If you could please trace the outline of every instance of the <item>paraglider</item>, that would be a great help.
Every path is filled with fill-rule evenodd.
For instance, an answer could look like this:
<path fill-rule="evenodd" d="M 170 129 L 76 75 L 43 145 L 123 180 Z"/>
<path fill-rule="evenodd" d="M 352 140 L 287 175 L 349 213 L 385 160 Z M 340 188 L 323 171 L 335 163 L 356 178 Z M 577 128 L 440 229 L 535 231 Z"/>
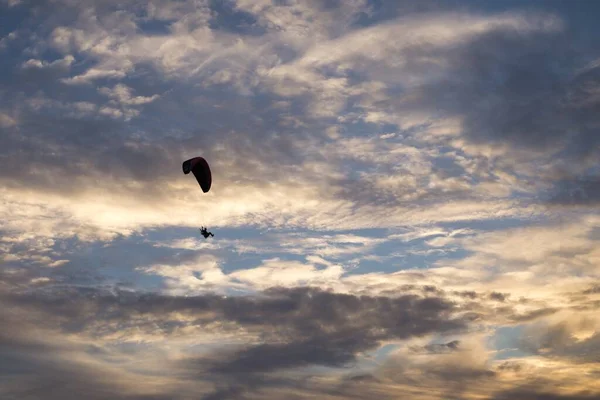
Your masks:
<path fill-rule="evenodd" d="M 205 194 L 210 190 L 212 182 L 212 176 L 210 168 L 207 162 L 204 158 L 200 157 L 196 157 L 191 159 L 184 161 L 182 165 L 183 173 L 188 175 L 191 171 Z"/>
<path fill-rule="evenodd" d="M 183 173 L 187 175 L 191 172 L 200 186 L 203 192 L 206 193 L 210 190 L 212 183 L 212 176 L 211 171 L 209 165 L 206 160 L 202 157 L 197 157 L 189 159 L 183 162 L 182 167 Z M 204 236 L 205 239 L 210 236 L 214 236 L 213 232 L 208 232 L 206 228 L 202 227 L 199 232 Z"/>

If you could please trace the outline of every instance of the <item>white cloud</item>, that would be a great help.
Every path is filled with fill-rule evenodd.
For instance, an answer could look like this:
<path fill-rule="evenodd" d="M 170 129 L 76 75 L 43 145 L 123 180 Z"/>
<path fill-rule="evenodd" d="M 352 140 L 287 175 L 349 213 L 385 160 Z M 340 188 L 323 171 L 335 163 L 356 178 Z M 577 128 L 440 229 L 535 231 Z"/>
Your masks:
<path fill-rule="evenodd" d="M 0 250 L 3 254 L 1 258 L 6 265 L 24 265 L 28 267 L 37 266 L 53 268 L 59 267 L 69 262 L 69 260 L 63 259 L 61 254 L 52 247 L 56 244 L 54 238 L 46 237 L 35 232 L 16 232 L 10 229 L 9 224 L 1 224 L 0 229 L 5 233 L 0 238 Z"/>
<path fill-rule="evenodd" d="M 283 96 L 312 95 L 311 114 L 316 117 L 333 117 L 346 106 L 349 96 L 362 97 L 360 103 L 367 112 L 362 117 L 365 121 L 379 123 L 395 123 L 404 128 L 431 122 L 432 116 L 428 113 L 422 113 L 417 110 L 388 111 L 380 107 L 368 107 L 378 100 L 389 99 L 384 90 L 397 84 L 408 90 L 404 97 L 415 96 L 409 89 L 444 75 L 446 66 L 442 55 L 445 50 L 456 44 L 498 28 L 516 30 L 526 33 L 539 31 L 550 32 L 561 30 L 563 26 L 561 21 L 554 16 L 509 14 L 489 17 L 450 13 L 400 19 L 339 35 L 334 38 L 321 38 L 305 50 L 302 56 L 293 62 L 277 65 L 261 73 L 274 92 Z M 414 54 L 410 49 L 422 43 L 438 51 L 439 57 L 433 54 L 419 60 L 425 67 L 415 68 Z M 370 78 L 370 84 L 351 85 L 345 76 L 345 71 L 361 72 Z M 321 71 L 326 68 L 337 70 L 342 76 L 331 76 Z"/>
<path fill-rule="evenodd" d="M 348 29 L 350 24 L 356 17 L 358 13 L 366 9 L 366 2 L 362 0 L 350 0 L 340 3 L 338 7 L 326 10 L 308 2 L 292 1 L 285 4 L 277 4 L 269 0 L 254 1 L 250 0 L 237 0 L 236 8 L 253 14 L 258 20 L 259 24 L 267 29 L 269 33 L 274 33 L 281 37 L 283 42 L 296 48 L 302 48 L 311 43 L 317 43 L 322 40 L 328 39 L 332 34 L 339 34 Z"/>
<path fill-rule="evenodd" d="M 107 78 L 118 79 L 123 78 L 127 75 L 125 71 L 115 70 L 105 70 L 101 69 L 91 68 L 84 73 L 70 78 L 65 78 L 61 81 L 67 84 L 87 84 L 92 82 L 93 80 L 101 78 Z"/>
<path fill-rule="evenodd" d="M 282 225 L 284 221 L 275 220 L 271 217 L 276 210 L 284 210 L 286 215 L 292 216 L 306 208 L 318 207 L 319 201 L 313 198 L 314 193 L 303 188 L 291 187 L 287 190 L 277 187 L 267 191 L 260 187 L 248 187 L 243 190 L 235 186 L 224 187 L 219 190 L 219 201 L 212 201 L 213 193 L 207 195 L 207 201 L 199 202 L 189 202 L 190 198 L 196 199 L 197 193 L 189 191 L 189 184 L 170 182 L 163 183 L 173 195 L 165 199 L 158 209 L 155 204 L 143 204 L 128 192 L 126 181 L 117 187 L 113 187 L 111 182 L 105 180 L 95 189 L 90 188 L 79 195 L 67 197 L 49 193 L 41 198 L 34 192 L 3 189 L 5 201 L 2 206 L 5 224 L 15 229 L 27 230 L 39 223 L 41 228 L 36 231 L 51 236 L 54 231 L 74 233 L 71 229 L 57 229 L 63 224 L 79 231 L 84 235 L 91 230 L 101 231 L 109 235 L 117 232 L 125 233 L 145 227 L 173 225 L 198 227 L 202 224 L 213 226 L 218 225 L 271 222 Z"/>
<path fill-rule="evenodd" d="M 513 263 L 523 262 L 532 263 L 541 263 L 550 260 L 554 257 L 571 257 L 576 254 L 587 253 L 594 250 L 595 244 L 588 236 L 592 227 L 586 224 L 572 223 L 556 224 L 537 227 L 518 228 L 480 234 L 464 241 L 466 248 L 479 254 L 504 260 Z"/>
<path fill-rule="evenodd" d="M 30 59 L 22 63 L 21 68 L 26 69 L 34 68 L 35 69 L 40 69 L 51 68 L 55 67 L 63 69 L 67 69 L 74 63 L 75 59 L 72 55 L 68 54 L 64 58 L 60 59 L 50 62 L 44 60 L 34 59 Z"/>
<path fill-rule="evenodd" d="M 226 43 L 217 43 L 207 25 L 210 11 L 207 7 L 189 3 L 175 15 L 179 18 L 171 27 L 171 33 L 163 35 L 145 35 L 138 32 L 134 16 L 126 12 L 100 15 L 96 15 L 90 10 L 81 13 L 75 26 L 62 26 L 54 29 L 49 43 L 59 51 L 84 54 L 91 60 L 96 60 L 96 65 L 80 75 L 64 80 L 69 83 L 87 83 L 99 78 L 122 78 L 132 71 L 137 63 L 151 62 L 168 74 L 183 73 L 196 69 L 198 65 L 214 56 Z M 149 5 L 149 11 L 156 15 L 161 13 L 154 7 Z M 175 7 L 170 7 L 173 12 Z"/>
<path fill-rule="evenodd" d="M 184 239 L 180 239 L 164 242 L 155 243 L 154 246 L 157 247 L 165 247 L 177 249 L 193 250 L 212 249 L 216 249 L 220 245 L 209 242 L 195 238 L 186 238 Z"/>
<path fill-rule="evenodd" d="M 133 106 L 134 105 L 140 105 L 152 102 L 160 97 L 159 95 L 145 96 L 133 96 L 131 88 L 123 84 L 116 84 L 112 89 L 105 87 L 99 89 L 99 92 L 115 100 L 119 103 L 123 105 Z"/>
<path fill-rule="evenodd" d="M 395 234 L 388 236 L 388 239 L 399 239 L 405 242 L 409 242 L 415 240 L 430 237 L 432 236 L 445 235 L 446 231 L 440 228 L 422 228 L 412 229 L 408 231 L 403 233 Z"/>
<path fill-rule="evenodd" d="M 147 267 L 138 267 L 137 269 L 149 274 L 157 275 L 164 278 L 169 291 L 173 294 L 183 294 L 192 293 L 205 290 L 211 291 L 217 288 L 233 288 L 242 286 L 234 283 L 223 273 L 219 267 L 219 260 L 213 256 L 202 255 L 191 261 L 182 265 L 154 265 Z"/>
<path fill-rule="evenodd" d="M 2 0 L 10 7 L 14 7 L 20 5 L 22 2 L 22 0 Z"/>
<path fill-rule="evenodd" d="M 463 41 L 467 38 L 482 34 L 498 28 L 513 29 L 525 33 L 539 31 L 557 31 L 563 28 L 562 20 L 549 15 L 530 16 L 515 14 L 488 17 L 454 13 L 422 16 L 421 18 L 413 16 L 358 30 L 340 38 L 314 46 L 298 63 L 304 65 L 318 66 L 345 61 L 358 56 L 393 65 L 399 69 L 406 60 L 401 51 L 419 43 L 426 43 L 431 46 L 448 47 L 455 43 Z"/>
<path fill-rule="evenodd" d="M 321 235 L 317 236 L 299 235 L 280 235 L 277 245 L 282 250 L 298 254 L 312 254 L 324 257 L 328 257 L 337 258 L 354 254 L 360 254 L 371 251 L 377 245 L 385 241 L 384 239 L 354 235 Z"/>
<path fill-rule="evenodd" d="M 49 278 L 45 277 L 39 277 L 31 280 L 31 283 L 34 284 L 40 284 L 47 283 L 53 281 Z"/>
<path fill-rule="evenodd" d="M 14 118 L 9 115 L 5 113 L 0 111 L 0 127 L 2 128 L 6 128 L 14 126 L 18 123 L 17 122 Z"/>
<path fill-rule="evenodd" d="M 351 273 L 352 260 L 342 261 L 330 261 L 340 256 L 355 255 L 367 260 L 370 256 L 388 258 L 392 256 L 381 252 L 381 257 L 373 253 L 372 243 L 382 243 L 382 239 L 369 239 L 356 236 L 336 235 L 328 239 L 287 237 L 281 236 L 280 247 L 255 245 L 255 251 L 262 249 L 262 255 L 271 252 L 284 256 L 287 251 L 305 256 L 304 262 L 287 260 L 281 256 L 265 260 L 261 265 L 224 274 L 220 269 L 211 270 L 215 277 L 203 282 L 197 282 L 197 288 L 209 283 L 223 290 L 231 289 L 258 290 L 277 285 L 290 287 L 308 285 L 345 292 L 378 294 L 393 292 L 406 285 L 432 285 L 448 293 L 470 291 L 483 294 L 495 291 L 510 295 L 514 309 L 523 315 L 547 307 L 563 308 L 566 294 L 581 292 L 600 279 L 600 271 L 597 267 L 600 254 L 597 250 L 597 240 L 586 237 L 592 225 L 578 229 L 579 224 L 575 224 L 561 232 L 563 245 L 553 240 L 555 233 L 552 227 L 542 227 L 499 230 L 494 232 L 480 232 L 467 229 L 449 230 L 430 228 L 390 236 L 384 240 L 398 239 L 406 241 L 437 236 L 426 243 L 445 253 L 453 246 L 457 249 L 464 249 L 474 253 L 461 259 L 440 259 L 431 267 L 423 270 L 409 269 L 393 272 Z M 532 241 L 547 240 L 553 248 L 536 249 L 541 253 L 529 255 L 524 250 L 533 247 Z M 349 248 L 339 247 L 339 243 L 354 244 L 368 244 Z M 552 255 L 557 251 L 566 251 L 564 256 Z M 458 296 L 458 303 L 469 300 Z M 200 249 L 200 247 L 184 245 L 185 248 Z M 519 298 L 527 298 L 529 302 L 521 303 Z M 319 247 L 327 241 L 329 247 Z M 586 224 L 594 223 L 592 218 Z M 408 249 L 401 254 L 409 254 Z M 317 265 L 325 267 L 320 270 Z"/>
<path fill-rule="evenodd" d="M 304 286 L 320 286 L 337 285 L 339 279 L 344 272 L 342 266 L 330 265 L 323 269 L 317 269 L 314 265 L 297 262 L 284 261 L 279 259 L 265 260 L 261 266 L 252 269 L 240 270 L 228 274 L 228 278 L 241 282 L 259 290 L 277 286 L 289 287 Z"/>
<path fill-rule="evenodd" d="M 259 266 L 253 268 L 241 269 L 225 274 L 220 267 L 218 260 L 212 256 L 201 255 L 196 259 L 182 265 L 157 265 L 136 268 L 145 273 L 164 277 L 170 293 L 179 294 L 187 294 L 205 291 L 212 291 L 227 292 L 232 290 L 248 292 L 257 291 L 276 286 L 288 287 L 309 286 L 329 287 L 338 285 L 339 280 L 344 272 L 342 267 L 314 257 L 307 263 L 282 260 L 278 258 L 264 260 Z M 315 264 L 325 265 L 325 268 L 318 268 Z"/>

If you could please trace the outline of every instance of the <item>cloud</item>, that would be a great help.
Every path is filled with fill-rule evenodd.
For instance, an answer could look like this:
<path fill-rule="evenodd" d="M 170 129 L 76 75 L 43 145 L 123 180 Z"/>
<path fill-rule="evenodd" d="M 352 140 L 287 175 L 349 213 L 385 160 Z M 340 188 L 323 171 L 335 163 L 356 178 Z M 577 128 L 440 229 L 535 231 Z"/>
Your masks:
<path fill-rule="evenodd" d="M 141 96 L 137 96 L 133 97 L 131 88 L 123 84 L 116 84 L 112 89 L 104 87 L 99 89 L 99 92 L 109 97 L 115 99 L 119 103 L 126 105 L 139 105 L 149 103 L 157 99 L 160 95 L 155 95 L 147 97 Z"/>
<path fill-rule="evenodd" d="M 454 340 L 447 343 L 440 343 L 432 344 L 421 347 L 417 347 L 415 346 L 411 348 L 411 351 L 419 353 L 424 352 L 434 354 L 450 352 L 457 350 L 460 346 L 460 340 Z"/>
<path fill-rule="evenodd" d="M 73 63 L 76 59 L 71 55 L 67 55 L 62 59 L 56 60 L 52 62 L 48 62 L 44 60 L 34 59 L 30 59 L 23 63 L 21 67 L 24 69 L 42 69 L 51 68 L 62 69 L 67 70 Z"/>
<path fill-rule="evenodd" d="M 3 261 L 7 265 L 18 263 L 23 264 L 28 264 L 29 266 L 38 265 L 54 268 L 66 263 L 69 260 L 60 259 L 61 255 L 54 248 L 55 242 L 53 239 L 32 234 L 19 234 L 15 235 L 9 235 L 0 237 L 0 245 L 5 255 L 1 256 Z"/>
<path fill-rule="evenodd" d="M 593 313 L 580 312 L 573 315 L 560 313 L 527 326 L 520 340 L 520 347 L 534 354 L 541 354 L 551 359 L 568 359 L 576 363 L 595 363 L 598 358 L 597 346 L 600 339 L 597 330 L 600 322 Z"/>
<path fill-rule="evenodd" d="M 595 206 L 600 200 L 600 176 L 592 176 L 588 178 L 584 177 L 567 181 L 560 181 L 555 184 L 554 193 L 549 200 L 550 205 L 570 205 Z"/>
<path fill-rule="evenodd" d="M 91 68 L 83 74 L 70 78 L 64 78 L 63 82 L 67 84 L 76 84 L 89 83 L 94 80 L 100 78 L 115 78 L 113 79 L 123 78 L 127 75 L 125 72 L 117 70 L 103 70 L 99 69 Z"/>
<path fill-rule="evenodd" d="M 541 385 L 529 385 L 520 388 L 508 390 L 498 394 L 494 398 L 494 400 L 500 400 L 514 398 L 514 397 L 541 400 L 588 400 L 596 398 L 599 394 L 595 393 L 591 393 L 585 390 L 567 394 L 559 394 L 550 392 Z"/>
<path fill-rule="evenodd" d="M 263 1 L 203 2 L 62 0 L 41 2 L 23 1 L 6 15 L 22 18 L 16 31 L 10 24 L 0 45 L 0 159 L 0 252 L 0 292 L 10 307 L 0 313 L 0 352 L 15 361 L 3 366 L 16 380 L 0 385 L 3 397 L 39 396 L 50 391 L 64 397 L 89 390 L 91 398 L 397 398 L 398 392 L 415 399 L 524 396 L 559 398 L 595 395 L 598 299 L 597 201 L 598 51 L 571 35 L 586 29 L 552 5 L 537 5 L 529 10 L 471 4 L 463 10 L 433 1 L 415 5 L 398 2 Z M 198 154 L 208 158 L 213 172 L 214 187 L 205 195 L 181 171 L 181 161 Z M 217 236 L 208 241 L 191 240 L 189 228 L 208 224 Z"/>
<path fill-rule="evenodd" d="M 465 268 L 473 272 L 478 271 L 487 276 L 485 287 L 501 292 L 505 292 L 506 284 L 512 280 L 511 291 L 515 295 L 527 295 L 527 287 L 531 286 L 536 288 L 535 293 L 541 297 L 553 298 L 545 295 L 561 290 L 566 292 L 592 284 L 597 271 L 597 240 L 594 233 L 595 219 L 592 215 L 571 219 L 568 223 L 560 220 L 524 227 L 520 227 L 487 232 L 465 237 L 458 242 L 460 246 L 473 253 L 463 259 L 438 263 L 441 268 L 448 267 Z"/>
<path fill-rule="evenodd" d="M 323 286 L 334 284 L 344 274 L 344 269 L 338 265 L 331 265 L 323 269 L 318 269 L 314 266 L 301 263 L 283 262 L 278 259 L 267 260 L 260 266 L 256 268 L 245 270 L 240 270 L 229 274 L 230 279 L 241 282 L 252 287 L 261 288 L 266 288 L 276 286 L 285 286 L 283 287 L 308 285 Z"/>
<path fill-rule="evenodd" d="M 156 377 L 157 383 L 147 382 L 142 385 L 137 383 L 132 374 L 105 363 L 100 362 L 87 354 L 86 344 L 68 338 L 52 330 L 47 330 L 47 324 L 33 323 L 31 314 L 18 314 L 23 309 L 13 309 L 9 311 L 3 309 L 0 313 L 0 354 L 6 362 L 0 368 L 0 374 L 5 377 L 10 376 L 11 380 L 3 380 L 0 384 L 0 394 L 6 398 L 31 398 L 62 399 L 82 395 L 92 399 L 103 399 L 107 397 L 121 400 L 162 399 L 160 384 L 166 382 L 164 378 Z"/>
<path fill-rule="evenodd" d="M 450 301 L 451 293 L 431 287 L 419 294 L 406 292 L 398 286 L 393 296 L 346 294 L 307 288 L 275 288 L 242 296 L 224 296 L 207 293 L 193 296 L 168 296 L 157 294 L 54 286 L 50 285 L 41 290 L 4 294 L 4 300 L 22 321 L 28 321 L 41 329 L 78 339 L 79 343 L 92 342 L 108 350 L 119 343 L 148 343 L 160 349 L 166 341 L 179 350 L 167 360 L 155 360 L 172 371 L 167 378 L 176 380 L 156 392 L 168 397 L 167 390 L 175 385 L 184 393 L 193 393 L 198 397 L 263 394 L 270 393 L 277 399 L 277 390 L 296 388 L 300 393 L 330 393 L 334 386 L 339 396 L 350 392 L 362 381 L 359 398 L 371 395 L 372 391 L 391 395 L 402 388 L 414 392 L 415 398 L 434 392 L 440 395 L 501 392 L 522 382 L 509 380 L 514 369 L 495 370 L 482 343 L 483 336 L 469 338 L 470 333 L 480 322 L 492 322 L 499 310 L 489 308 L 482 295 L 478 308 L 472 304 Z M 406 342 L 404 349 L 388 358 L 371 380 L 306 381 L 306 375 L 316 366 L 347 369 L 365 362 L 365 355 L 387 342 Z M 583 350 L 594 336 L 583 336 L 593 326 L 581 319 L 576 331 Z M 125 368 L 135 375 L 139 372 L 128 369 L 124 353 L 110 351 L 113 368 Z M 184 274 L 186 265 L 162 266 L 162 273 Z M 524 336 L 536 344 L 569 342 Z M 568 361 L 571 357 L 555 352 L 564 348 L 553 344 L 554 356 Z M 189 347 L 208 346 L 200 354 L 190 353 Z M 97 363 L 104 358 L 104 352 L 86 354 L 95 358 Z M 135 358 L 150 361 L 140 348 Z M 540 371 L 529 371 L 527 380 L 539 376 Z M 148 367 L 158 375 L 161 368 L 151 363 Z M 143 382 L 150 378 L 137 375 L 132 381 Z M 532 323 L 530 332 L 539 334 L 543 332 Z M 365 287 L 369 286 L 367 277 L 358 277 Z M 477 310 L 480 319 L 473 319 L 470 310 Z M 215 269 L 207 258 L 206 271 Z M 561 370 L 575 370 L 563 362 Z M 435 340 L 440 335 L 449 339 Z"/>
<path fill-rule="evenodd" d="M 19 122 L 3 140 L 9 166 L 0 177 L 17 198 L 27 197 L 23 189 L 44 193 L 53 210 L 78 219 L 102 197 L 105 208 L 93 218 L 88 214 L 78 225 L 104 232 L 105 236 L 166 224 L 197 224 L 178 210 L 193 206 L 195 215 L 211 215 L 205 224 L 238 224 L 253 223 L 338 229 L 492 218 L 532 213 L 517 202 L 498 200 L 510 193 L 511 182 L 498 180 L 476 186 L 464 165 L 473 168 L 464 156 L 444 154 L 429 146 L 392 137 L 372 139 L 343 134 L 331 141 L 324 132 L 331 127 L 329 121 L 311 117 L 309 109 L 330 110 L 310 102 L 311 95 L 335 105 L 349 93 L 360 97 L 389 90 L 389 85 L 329 76 L 320 66 L 348 61 L 353 68 L 362 69 L 353 52 L 366 52 L 351 44 L 367 32 L 384 39 L 417 28 L 417 38 L 438 41 L 442 50 L 451 43 L 461 43 L 498 27 L 515 27 L 524 32 L 556 31 L 558 22 L 549 17 L 532 28 L 520 16 L 511 14 L 496 18 L 437 14 L 417 18 L 442 30 L 435 34 L 420 28 L 415 21 L 403 20 L 353 32 L 355 20 L 367 5 L 359 2 L 332 8 L 317 4 L 293 4 L 288 7 L 237 3 L 236 10 L 250 14 L 268 29 L 261 35 L 237 35 L 229 30 L 209 29 L 212 16 L 207 6 L 183 3 L 173 6 L 158 1 L 140 9 L 115 13 L 91 3 L 79 6 L 67 1 L 72 10 L 60 24 L 52 18 L 43 28 L 53 33 L 46 45 L 78 61 L 66 79 L 93 79 L 94 85 L 77 85 L 36 95 L 19 108 L 17 116 L 2 119 Z M 186 156 L 203 153 L 214 166 L 216 203 L 189 202 L 191 195 L 176 167 Z M 333 40 L 317 44 L 307 37 L 293 41 L 295 56 L 287 59 L 280 45 L 291 36 L 275 26 L 291 28 L 290 19 L 294 15 L 309 26 L 320 26 L 320 32 Z M 310 72 L 309 96 L 277 93 L 276 85 L 280 76 L 298 79 Z M 342 43 L 346 52 L 331 59 L 315 57 Z M 382 47 L 382 54 L 404 51 L 412 45 L 409 40 L 392 49 Z M 150 21 L 165 23 L 165 29 L 155 33 L 143 28 Z M 214 87 L 211 80 L 217 70 L 225 74 L 217 83 L 225 86 Z M 350 131 L 353 119 L 338 122 L 341 131 Z M 61 83 L 59 79 L 47 77 L 44 82 L 50 89 Z M 133 211 L 129 199 L 138 198 L 140 211 Z M 450 176 L 437 163 L 452 163 Z M 464 27 L 454 33 L 443 27 L 448 24 Z M 458 23 L 465 18 L 474 23 L 472 29 Z M 244 193 L 246 206 L 240 207 L 239 193 Z M 428 210 L 440 201 L 444 203 L 434 213 Z M 353 172 L 359 164 L 366 168 L 359 175 Z M 52 64 L 38 55 L 40 66 Z M 348 110 L 339 108 L 342 120 Z M 161 213 L 151 213 L 159 203 Z M 298 69 L 287 75 L 286 68 Z M 228 113 L 235 108 L 236 119 Z"/>
<path fill-rule="evenodd" d="M 195 374 L 204 379 L 206 373 L 225 378 L 234 385 L 236 377 L 255 376 L 260 379 L 260 374 L 316 365 L 341 366 L 354 361 L 358 353 L 377 346 L 379 341 L 393 338 L 402 339 L 438 332 L 459 331 L 466 328 L 468 321 L 454 315 L 454 305 L 442 298 L 401 295 L 395 298 L 345 295 L 309 289 L 282 289 L 272 289 L 257 297 L 227 297 L 212 295 L 188 297 L 170 297 L 153 294 L 141 295 L 123 292 L 113 295 L 95 290 L 55 290 L 26 294 L 12 294 L 4 298 L 22 315 L 41 329 L 77 336 L 82 340 L 94 338 L 99 344 L 114 337 L 118 333 L 120 338 L 128 330 L 138 330 L 137 336 L 145 340 L 163 340 L 163 334 L 170 332 L 174 339 L 186 331 L 198 331 L 219 321 L 226 334 L 228 322 L 233 324 L 229 329 L 242 329 L 248 332 L 254 340 L 211 355 L 212 362 L 205 357 L 188 356 L 181 358 L 178 370 L 184 368 L 186 375 Z M 12 338 L 13 333 L 4 331 Z"/>
<path fill-rule="evenodd" d="M 0 127 L 3 128 L 7 128 L 16 125 L 17 122 L 12 117 L 7 114 L 1 111 L 0 116 Z"/>
<path fill-rule="evenodd" d="M 6 0 L 7 3 L 9 7 L 13 7 L 18 5 L 21 4 L 21 0 Z"/>
<path fill-rule="evenodd" d="M 563 39 L 564 24 L 555 18 L 539 16 L 538 24 L 526 22 L 528 17 L 521 20 L 531 31 L 500 24 L 490 24 L 476 34 L 460 38 L 451 46 L 436 49 L 435 45 L 410 47 L 410 53 L 415 60 L 436 58 L 436 74 L 424 75 L 425 79 L 405 89 L 401 97 L 379 101 L 379 108 L 389 106 L 390 114 L 404 114 L 413 111 L 460 121 L 460 131 L 449 139 L 442 142 L 472 153 L 492 151 L 503 159 L 514 160 L 516 168 L 540 182 L 551 184 L 563 177 L 573 179 L 580 177 L 597 161 L 597 123 L 595 119 L 597 104 L 595 92 L 597 81 L 594 69 L 580 75 L 575 73 L 587 57 L 585 50 L 578 52 Z M 533 166 L 536 161 L 545 164 Z"/>
<path fill-rule="evenodd" d="M 188 263 L 173 265 L 156 265 L 136 268 L 146 274 L 160 276 L 166 279 L 166 285 L 174 293 L 195 293 L 201 290 L 217 291 L 226 293 L 232 290 L 251 292 L 263 290 L 273 287 L 285 287 L 290 288 L 308 286 L 323 288 L 339 287 L 339 280 L 346 271 L 341 265 L 337 265 L 315 256 L 306 256 L 306 262 L 298 262 L 283 260 L 279 258 L 265 259 L 256 267 L 236 270 L 228 273 L 224 273 L 217 258 L 202 255 L 191 259 Z"/>

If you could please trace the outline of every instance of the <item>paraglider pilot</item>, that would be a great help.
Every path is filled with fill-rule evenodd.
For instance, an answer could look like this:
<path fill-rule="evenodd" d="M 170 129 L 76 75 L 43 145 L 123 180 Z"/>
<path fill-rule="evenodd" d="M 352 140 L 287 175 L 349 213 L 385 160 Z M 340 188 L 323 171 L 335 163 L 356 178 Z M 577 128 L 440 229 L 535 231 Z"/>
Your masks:
<path fill-rule="evenodd" d="M 200 186 L 203 192 L 206 193 L 210 190 L 212 183 L 212 175 L 210 167 L 207 162 L 203 157 L 195 157 L 182 162 L 182 169 L 183 173 L 187 175 L 191 172 Z M 210 236 L 214 236 L 213 232 L 208 232 L 205 227 L 201 227 L 200 232 L 206 240 Z"/>
<path fill-rule="evenodd" d="M 212 232 L 208 232 L 206 228 L 205 227 L 201 227 L 200 231 L 202 235 L 203 235 L 205 239 L 209 237 L 209 236 L 213 236 L 214 238 L 214 234 Z"/>

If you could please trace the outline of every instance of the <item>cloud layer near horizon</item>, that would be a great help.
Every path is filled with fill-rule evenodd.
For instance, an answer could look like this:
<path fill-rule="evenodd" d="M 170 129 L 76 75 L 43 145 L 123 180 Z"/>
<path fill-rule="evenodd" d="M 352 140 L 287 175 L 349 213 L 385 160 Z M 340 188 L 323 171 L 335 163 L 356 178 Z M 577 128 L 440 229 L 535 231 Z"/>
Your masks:
<path fill-rule="evenodd" d="M 12 367 L 5 366 L 18 381 L 2 387 L 5 394 L 19 396 L 30 390 L 36 398 L 47 384 L 57 389 L 49 395 L 64 399 L 73 388 L 66 380 L 73 382 L 77 391 L 89 390 L 93 398 L 212 398 L 252 397 L 265 393 L 282 399 L 290 390 L 302 398 L 317 394 L 334 398 L 363 397 L 380 393 L 387 399 L 409 391 L 417 398 L 430 398 L 431 393 L 449 396 L 484 394 L 501 398 L 509 386 L 512 392 L 526 391 L 541 396 L 549 389 L 539 379 L 538 374 L 550 372 L 572 379 L 571 383 L 554 389 L 556 398 L 592 398 L 581 391 L 581 383 L 591 390 L 597 387 L 582 376 L 594 373 L 594 355 L 583 351 L 598 339 L 594 335 L 577 343 L 567 335 L 573 332 L 564 322 L 533 331 L 544 338 L 529 335 L 519 346 L 543 343 L 546 351 L 553 351 L 557 358 L 545 361 L 543 354 L 512 361 L 492 360 L 483 340 L 484 330 L 473 329 L 481 314 L 471 310 L 477 306 L 458 307 L 443 294 L 408 295 L 400 293 L 392 297 L 377 297 L 346 295 L 303 289 L 273 289 L 258 297 L 227 297 L 210 295 L 190 297 L 167 297 L 153 294 L 113 293 L 95 290 L 68 289 L 51 293 L 3 294 L 3 301 L 12 311 L 2 311 L 4 326 L 1 347 L 3 356 L 12 359 Z M 393 342 L 400 340 L 407 344 L 398 348 L 374 368 L 372 352 L 380 341 Z M 427 337 L 433 334 L 458 338 L 427 345 Z M 21 386 L 29 375 L 37 381 L 28 390 Z M 313 369 L 317 367 L 343 367 L 341 371 Z M 175 384 L 183 389 L 176 394 L 170 391 Z M 581 327 L 590 327 L 589 320 L 578 322 Z M 568 397 L 574 391 L 582 394 Z M 59 368 L 49 368 L 55 362 Z"/>
<path fill-rule="evenodd" d="M 600 12 L 591 2 L 572 9 L 563 2 L 533 2 L 529 7 L 465 1 L 437 2 L 372 1 L 274 1 L 0 0 L 0 301 L 11 306 L 0 309 L 0 359 L 0 398 L 180 399 L 280 399 L 457 398 L 590 399 L 599 397 L 600 277 L 600 47 L 591 39 L 600 32 L 589 17 Z M 203 195 L 192 178 L 181 173 L 181 161 L 201 154 L 210 162 L 214 187 Z M 217 235 L 207 241 L 197 236 L 197 226 L 206 224 Z"/>

